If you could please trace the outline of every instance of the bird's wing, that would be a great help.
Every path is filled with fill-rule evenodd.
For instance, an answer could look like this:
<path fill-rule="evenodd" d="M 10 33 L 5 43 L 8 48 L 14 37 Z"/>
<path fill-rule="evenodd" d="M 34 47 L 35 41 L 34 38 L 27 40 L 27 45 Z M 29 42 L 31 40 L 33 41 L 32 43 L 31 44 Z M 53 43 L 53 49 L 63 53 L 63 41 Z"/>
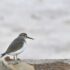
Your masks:
<path fill-rule="evenodd" d="M 22 39 L 18 38 L 17 38 L 11 43 L 6 51 L 6 53 L 9 53 L 14 52 L 22 48 L 24 43 Z"/>

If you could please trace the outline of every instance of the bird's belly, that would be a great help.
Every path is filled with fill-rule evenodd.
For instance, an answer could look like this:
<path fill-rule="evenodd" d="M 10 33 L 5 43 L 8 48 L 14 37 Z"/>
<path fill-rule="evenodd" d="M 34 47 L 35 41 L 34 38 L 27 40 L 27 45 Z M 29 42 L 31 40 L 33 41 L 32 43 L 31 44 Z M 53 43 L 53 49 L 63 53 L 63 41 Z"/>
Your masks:
<path fill-rule="evenodd" d="M 25 49 L 27 47 L 22 47 L 22 48 L 14 52 L 8 53 L 11 55 L 16 55 L 17 53 L 17 55 L 22 53 Z"/>

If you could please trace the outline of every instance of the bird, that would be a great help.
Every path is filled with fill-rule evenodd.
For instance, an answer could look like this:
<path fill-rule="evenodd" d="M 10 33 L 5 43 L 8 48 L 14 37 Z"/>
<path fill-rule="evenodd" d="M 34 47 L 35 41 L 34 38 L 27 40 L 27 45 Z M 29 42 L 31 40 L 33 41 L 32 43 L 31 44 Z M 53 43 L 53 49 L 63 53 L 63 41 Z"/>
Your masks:
<path fill-rule="evenodd" d="M 14 39 L 12 43 L 11 43 L 7 49 L 1 56 L 2 57 L 6 55 L 7 54 L 14 53 L 19 50 L 23 48 L 24 46 L 25 41 L 26 43 L 26 39 L 32 39 L 32 40 L 34 39 L 30 37 L 25 33 L 20 33 L 18 37 Z M 18 53 L 14 54 L 14 59 L 17 59 L 17 58 Z M 15 58 L 15 57 L 16 57 L 16 58 Z"/>

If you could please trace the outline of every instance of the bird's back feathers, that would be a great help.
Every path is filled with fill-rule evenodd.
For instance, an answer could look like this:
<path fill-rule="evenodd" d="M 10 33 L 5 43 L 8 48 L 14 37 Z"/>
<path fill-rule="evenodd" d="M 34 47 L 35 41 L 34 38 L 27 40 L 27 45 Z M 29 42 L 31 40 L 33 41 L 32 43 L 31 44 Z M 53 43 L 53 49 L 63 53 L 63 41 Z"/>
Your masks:
<path fill-rule="evenodd" d="M 25 40 L 19 37 L 15 39 L 9 46 L 6 52 L 7 53 L 15 52 L 16 51 L 22 48 L 25 41 Z"/>

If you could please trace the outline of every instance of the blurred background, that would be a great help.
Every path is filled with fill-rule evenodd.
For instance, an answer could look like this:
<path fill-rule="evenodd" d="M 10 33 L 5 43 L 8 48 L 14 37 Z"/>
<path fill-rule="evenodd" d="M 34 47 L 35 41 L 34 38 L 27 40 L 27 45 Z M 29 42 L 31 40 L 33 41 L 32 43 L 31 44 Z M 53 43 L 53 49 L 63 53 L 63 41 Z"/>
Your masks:
<path fill-rule="evenodd" d="M 26 59 L 57 59 L 62 58 L 60 59 L 70 58 L 70 0 L 0 0 L 0 53 L 6 52 L 5 51 L 9 45 L 14 39 L 15 38 L 21 33 L 24 32 L 28 34 L 29 36 L 34 38 L 34 40 L 27 40 L 27 43 L 25 44 L 25 48 L 24 52 L 19 55 L 19 58 Z"/>

